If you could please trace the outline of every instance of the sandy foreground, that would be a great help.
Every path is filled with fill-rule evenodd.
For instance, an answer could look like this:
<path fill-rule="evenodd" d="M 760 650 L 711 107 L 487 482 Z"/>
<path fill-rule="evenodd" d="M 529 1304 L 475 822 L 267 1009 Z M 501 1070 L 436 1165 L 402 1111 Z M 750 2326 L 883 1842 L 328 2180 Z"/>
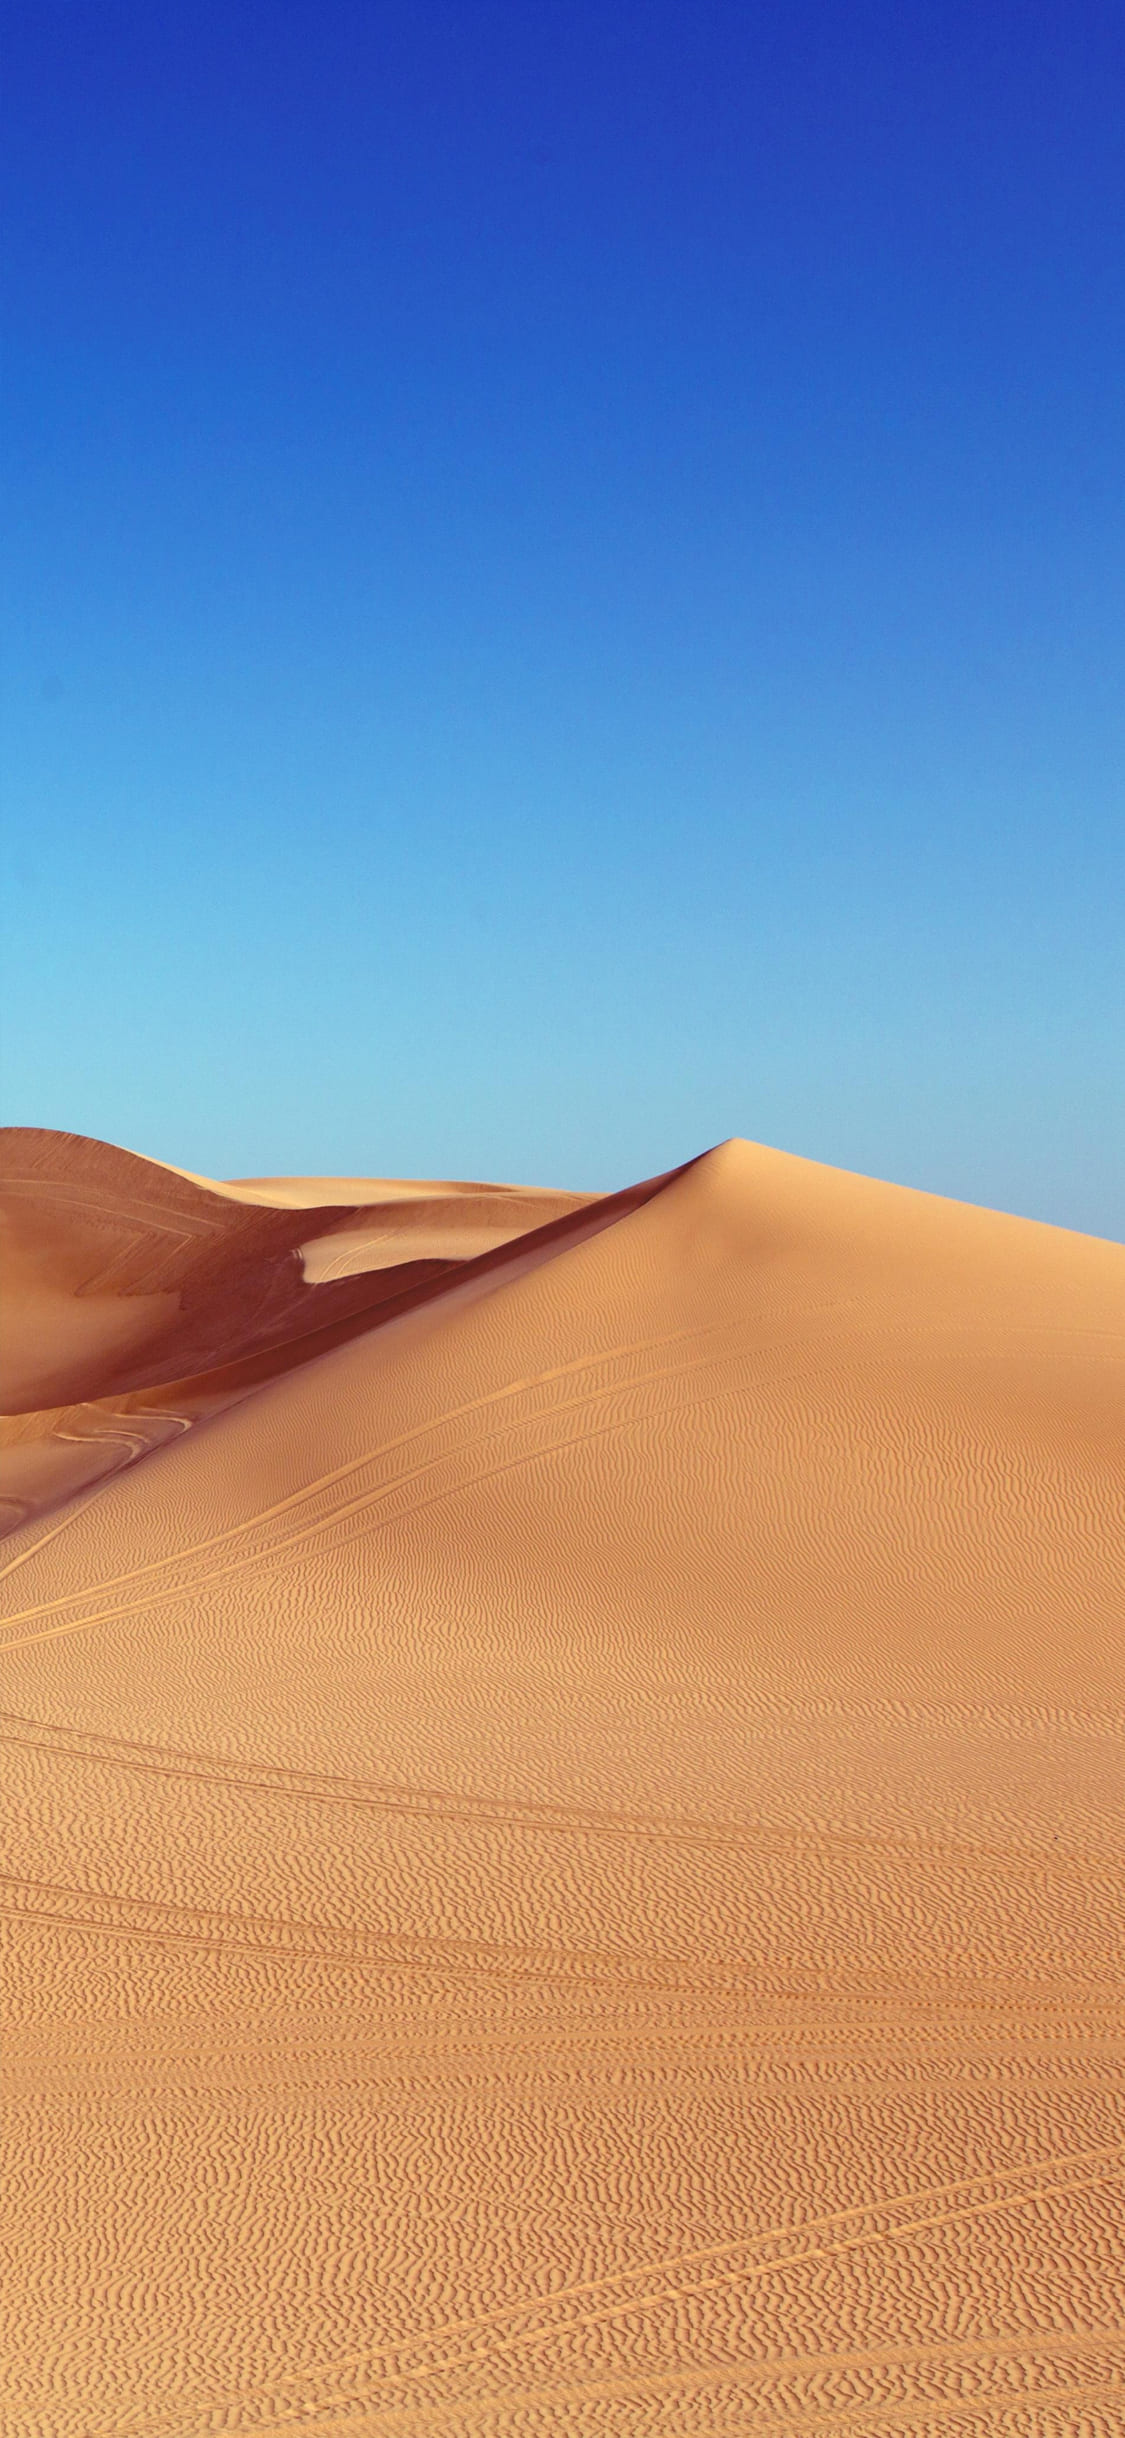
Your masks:
<path fill-rule="evenodd" d="M 0 2432 L 21 2438 L 218 2438 L 218 2433 L 605 2433 L 607 2438 L 774 2430 L 1045 2438 L 1125 2429 L 1125 1249 L 851 1176 L 739 1141 L 608 1201 L 482 1185 L 287 1179 L 220 1185 L 75 1137 L 11 1129 L 3 1139 L 0 1992 L 3 2017 Z"/>

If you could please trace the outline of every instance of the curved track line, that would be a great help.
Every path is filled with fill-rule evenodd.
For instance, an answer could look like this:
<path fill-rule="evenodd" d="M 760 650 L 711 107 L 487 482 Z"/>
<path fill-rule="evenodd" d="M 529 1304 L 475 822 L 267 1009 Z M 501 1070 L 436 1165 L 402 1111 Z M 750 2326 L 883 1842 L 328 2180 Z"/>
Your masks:
<path fill-rule="evenodd" d="M 615 1988 L 667 1996 L 682 1992 L 736 1995 L 747 1985 L 730 1966 L 670 1951 L 656 1957 L 641 1948 L 558 1947 L 536 1942 L 435 1934 L 419 1930 L 357 1930 L 350 1935 L 308 1918 L 220 1911 L 153 1898 L 111 1895 L 88 1889 L 0 1873 L 0 1887 L 16 1899 L 0 1906 L 0 1920 L 37 1923 L 65 1932 L 132 1939 L 151 1946 L 189 1946 L 213 1955 L 252 1953 L 297 1962 L 307 1958 L 343 1969 L 429 1971 L 456 1968 L 477 1972 L 500 1971 L 519 1979 Z M 792 2002 L 819 1992 L 774 1981 L 773 1995 Z M 757 1992 L 765 1986 L 765 1974 L 758 1968 L 752 1984 Z"/>
<path fill-rule="evenodd" d="M 306 2365 L 278 2377 L 271 2392 L 279 2394 L 284 2387 L 388 2363 L 402 2352 L 499 2327 L 510 2318 L 601 2295 L 628 2282 L 670 2275 L 777 2242 L 793 2242 L 805 2235 L 954 2197 L 984 2184 L 993 2186 L 1107 2160 L 1125 2161 L 1125 2144 L 1115 2143 L 1069 2153 L 1053 2154 L 1009 2168 L 982 2169 L 974 2176 L 905 2191 L 721 2243 L 692 2249 L 501 2305 L 493 2312 L 423 2330 L 394 2344 Z M 917 2231 L 908 2225 L 849 2238 L 844 2245 L 812 2246 L 778 2262 L 750 2263 L 746 2276 L 835 2254 L 869 2241 L 892 2240 L 899 2231 Z M 1004 2195 L 977 2208 L 997 2209 L 1056 2190 L 1085 2189 L 1085 2183 L 1034 2185 L 1027 2194 Z M 403 2379 L 429 2375 L 481 2358 L 479 2348 L 454 2363 L 401 2373 Z M 955 2223 L 974 2209 L 973 2205 L 917 2222 L 919 2226 Z M 643 2307 L 647 2298 L 628 2296 L 613 2308 L 616 2313 Z M 558 2324 L 557 2334 L 592 2323 L 585 2315 Z M 670 2289 L 671 2297 L 709 2290 L 698 2286 Z M 739 2273 L 737 2269 L 714 2284 L 728 2286 Z M 133 2426 L 125 2420 L 117 2425 L 124 2438 Z M 527 2340 L 557 2331 L 537 2330 Z M 397 2383 L 393 2372 L 379 2386 Z"/>
<path fill-rule="evenodd" d="M 1090 1864 L 1038 1846 L 1018 1848 L 923 1832 L 817 1827 L 813 1830 L 655 1813 L 459 1796 L 437 1787 L 388 1785 L 327 1772 L 261 1764 L 256 1774 L 212 1754 L 94 1735 L 0 1711 L 0 1744 L 79 1766 L 101 1767 L 172 1784 L 199 1784 L 267 1800 L 315 1804 L 433 1825 L 506 1829 L 514 1833 L 625 1837 L 707 1852 L 740 1851 L 787 1856 L 806 1847 L 852 1850 L 864 1858 L 872 1854 L 965 1860 L 1007 1872 L 1014 1857 L 1044 1877 L 1089 1887 Z M 1116 1866 L 1107 1861 L 1101 1865 L 1102 1877 L 1116 1876 Z"/>
<path fill-rule="evenodd" d="M 578 2333 L 660 2305 L 692 2301 L 702 2295 L 761 2282 L 775 2274 L 931 2231 L 937 2228 L 974 2221 L 1053 2196 L 1093 2189 L 1114 2181 L 1113 2173 L 1063 2182 L 901 2224 L 891 2229 L 852 2236 L 838 2243 L 812 2247 L 771 2262 L 758 2262 L 686 2288 L 671 2288 L 652 2295 L 631 2297 L 609 2308 L 476 2347 L 445 2362 L 421 2365 L 384 2376 L 363 2397 L 343 2393 L 312 2405 L 313 2420 L 302 2405 L 297 2419 L 256 2424 L 257 2432 L 307 2430 L 328 2438 L 329 2431 L 363 2431 L 367 2407 L 379 2417 L 372 2426 L 394 2427 L 394 2421 L 413 2411 L 425 2412 L 428 2422 L 435 2414 L 496 2412 L 498 2405 L 513 2400 L 510 2388 L 484 2396 L 381 2408 L 373 2399 L 382 2393 L 448 2377 L 450 2373 L 490 2363 L 496 2357 Z M 859 2419 L 912 2412 L 909 2403 L 858 2408 L 852 2417 Z M 1010 2396 L 995 2399 L 995 2409 L 1027 2409 L 1037 2398 Z M 322 2415 L 342 2407 L 350 2408 L 347 2421 L 323 2424 Z M 628 2376 L 608 2384 L 607 2391 L 635 2392 Z M 526 2401 L 559 2395 L 557 2389 L 528 2389 Z M 141 2438 L 125 2424 L 117 2424 L 122 2438 Z M 578 2396 L 589 2391 L 580 2384 L 563 2391 Z M 929 2417 L 936 2420 L 946 2408 L 935 2403 Z M 839 2423 L 840 2412 L 813 2419 Z M 1106 2392 L 1119 2393 L 1125 2383 L 1111 2382 Z M 715 2383 L 721 2382 L 725 2372 L 715 2373 Z M 970 2409 L 980 2409 L 976 2399 Z"/>
<path fill-rule="evenodd" d="M 993 2216 L 1048 2198 L 1098 2188 L 1114 2182 L 1123 2173 L 1122 2165 L 1102 2174 L 1033 2188 L 1030 2192 L 1012 2194 L 931 2216 L 906 2221 L 890 2229 L 855 2234 L 838 2243 L 817 2246 L 700 2281 L 688 2287 L 667 2287 L 650 2294 L 630 2297 L 613 2305 L 475 2348 L 446 2362 L 409 2369 L 380 2379 L 370 2393 L 447 2376 L 452 2371 L 471 2368 L 497 2354 L 509 2354 L 598 2327 L 660 2305 L 693 2301 L 705 2294 L 729 2290 L 735 2284 L 751 2285 L 819 2261 L 840 2258 L 853 2251 L 892 2246 L 914 2235 Z M 352 2401 L 343 2396 L 329 2400 L 329 2405 Z"/>
<path fill-rule="evenodd" d="M 350 1518 L 363 1515 L 397 1489 L 419 1480 L 464 1452 L 456 1446 L 354 1498 L 346 1500 L 315 1521 L 261 1548 L 242 1553 L 184 1583 L 154 1584 L 143 1598 L 31 1633 L 14 1636 L 0 1644 L 0 1655 L 144 1612 L 155 1601 L 181 1596 L 194 1597 L 200 1588 L 244 1572 L 341 1525 Z M 446 1500 L 527 1464 L 547 1459 L 566 1449 L 629 1427 L 635 1417 L 627 1416 L 598 1429 L 580 1432 L 537 1448 L 526 1449 L 507 1462 L 473 1473 L 367 1527 L 371 1532 L 392 1527 Z M 641 1374 L 623 1383 L 615 1382 L 534 1416 L 501 1427 L 529 1429 L 562 1413 L 585 1410 L 613 1394 L 626 1394 L 654 1379 L 678 1379 L 717 1366 L 727 1358 L 722 1354 L 693 1364 Z M 96 1597 L 101 1585 L 88 1592 L 75 1594 L 2 1620 L 8 1625 L 75 1606 L 80 1599 Z M 140 1571 L 149 1572 L 179 1564 L 185 1550 Z M 264 1517 L 255 1517 L 239 1530 L 250 1529 Z M 696 1400 L 697 1406 L 722 1400 L 714 1398 Z M 502 1435 L 500 1430 L 482 1435 L 484 1440 Z M 284 1502 L 288 1507 L 302 1502 L 303 1498 Z"/>
<path fill-rule="evenodd" d="M 313 1479 L 302 1487 L 217 1534 L 183 1546 L 170 1557 L 159 1558 L 100 1582 L 63 1600 L 40 1603 L 22 1612 L 12 1612 L 2 1621 L 8 1624 L 22 1623 L 85 1597 L 92 1598 L 140 1579 L 182 1559 L 208 1553 L 277 1516 L 286 1513 L 385 1456 L 394 1454 L 441 1428 L 540 1385 L 599 1368 L 603 1364 L 658 1347 L 691 1341 L 733 1324 L 721 1321 L 700 1328 L 678 1331 L 617 1346 L 561 1366 L 526 1375 L 485 1396 L 465 1402 Z M 25 1564 L 74 1520 L 70 1513 L 35 1545 L 0 1569 L 0 1581 Z"/>

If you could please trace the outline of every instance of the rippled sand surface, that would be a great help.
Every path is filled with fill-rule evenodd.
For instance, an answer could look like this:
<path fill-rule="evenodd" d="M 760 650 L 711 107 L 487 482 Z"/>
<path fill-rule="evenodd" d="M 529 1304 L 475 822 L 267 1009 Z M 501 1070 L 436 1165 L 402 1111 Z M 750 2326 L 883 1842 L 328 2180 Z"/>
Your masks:
<path fill-rule="evenodd" d="M 4 2076 L 0 2431 L 14 2438 L 217 2438 L 225 2431 L 663 2437 L 738 2431 L 1121 2436 L 1125 2415 L 1125 1251 L 735 1143 L 608 1202 L 495 1188 L 283 1180 L 225 1189 L 72 1137 L 9 1136 L 10 1381 L 0 1643 Z"/>

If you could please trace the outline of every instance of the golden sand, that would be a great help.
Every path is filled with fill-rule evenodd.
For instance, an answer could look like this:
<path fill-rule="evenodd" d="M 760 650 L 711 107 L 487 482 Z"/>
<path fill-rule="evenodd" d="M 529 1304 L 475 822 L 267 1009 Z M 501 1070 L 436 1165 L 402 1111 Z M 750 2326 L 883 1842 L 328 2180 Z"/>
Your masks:
<path fill-rule="evenodd" d="M 74 1137 L 7 1136 L 2 1680 L 4 2116 L 0 2432 L 20 2438 L 215 2438 L 225 2432 L 653 2438 L 765 2430 L 1042 2438 L 1125 2429 L 1125 1251 L 1110 1244 L 889 1187 L 739 1142 L 609 1201 L 481 1186 L 280 1179 L 224 1188 Z"/>

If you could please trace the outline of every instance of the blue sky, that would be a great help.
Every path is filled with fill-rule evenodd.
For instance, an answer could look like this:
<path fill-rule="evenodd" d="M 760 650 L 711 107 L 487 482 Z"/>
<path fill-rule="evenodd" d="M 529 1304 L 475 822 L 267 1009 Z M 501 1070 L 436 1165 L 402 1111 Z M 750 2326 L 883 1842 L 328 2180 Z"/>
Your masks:
<path fill-rule="evenodd" d="M 811 1156 L 1111 1235 L 1125 1235 L 1125 484 L 1125 21 L 1114 5 L 614 0 L 221 0 L 3 0 L 6 380 L 3 750 L 6 832 L 5 1117 L 90 1132 L 213 1174 L 301 1171 L 485 1175 L 609 1188 L 740 1132 Z"/>

